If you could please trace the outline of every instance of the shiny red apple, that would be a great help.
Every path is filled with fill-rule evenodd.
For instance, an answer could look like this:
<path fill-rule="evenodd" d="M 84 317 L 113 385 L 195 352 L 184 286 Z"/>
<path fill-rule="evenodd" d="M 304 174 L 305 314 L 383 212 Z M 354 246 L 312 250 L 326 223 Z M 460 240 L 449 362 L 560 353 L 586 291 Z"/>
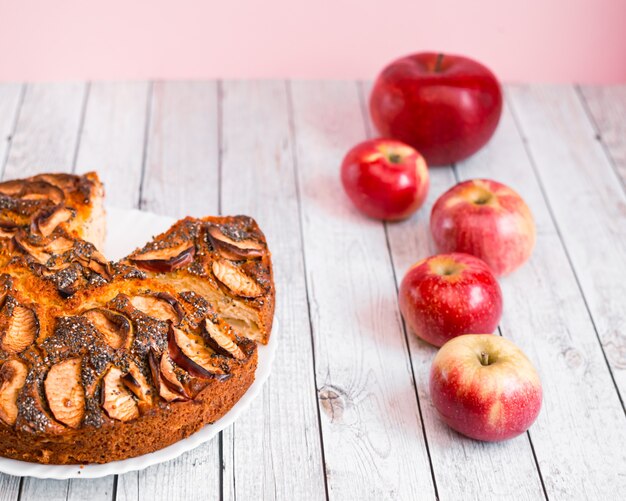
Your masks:
<path fill-rule="evenodd" d="M 357 208 L 369 217 L 386 220 L 399 220 L 408 217 L 422 205 L 428 193 L 429 183 L 428 169 L 423 158 L 414 148 L 395 140 L 377 139 L 363 142 L 354 147 L 346 154 L 341 167 L 341 180 L 346 193 Z"/>
<path fill-rule="evenodd" d="M 521 266 L 530 256 L 535 245 L 536 233 L 534 221 L 530 210 L 522 198 L 510 188 L 495 181 L 483 179 L 477 179 L 459 183 L 446 192 L 437 200 L 432 209 L 430 223 L 431 230 L 436 246 L 440 252 L 461 252 L 471 254 L 485 261 L 497 276 L 506 275 Z"/>
<path fill-rule="evenodd" d="M 406 323 L 418 337 L 436 346 L 441 346 L 454 337 L 465 334 L 476 333 L 489 333 L 495 330 L 500 320 L 502 311 L 502 296 L 500 286 L 487 265 L 481 260 L 468 254 L 453 253 L 433 256 L 416 263 L 406 274 L 399 289 L 399 302 L 401 311 Z"/>
<path fill-rule="evenodd" d="M 498 81 L 492 72 L 479 62 L 462 56 L 432 53 L 417 53 L 399 59 L 388 65 L 377 78 L 370 97 L 370 111 L 373 122 L 383 136 L 396 138 L 418 149 L 430 165 L 446 165 L 464 159 L 479 150 L 492 136 L 500 119 L 502 108 L 502 93 Z"/>
<path fill-rule="evenodd" d="M 482 441 L 497 441 L 512 438 L 526 431 L 539 415 L 542 399 L 542 388 L 538 374 L 525 354 L 511 341 L 496 335 L 465 335 L 454 338 L 442 347 L 433 360 L 430 376 L 430 391 L 432 402 L 442 418 L 451 428 L 466 436 Z"/>

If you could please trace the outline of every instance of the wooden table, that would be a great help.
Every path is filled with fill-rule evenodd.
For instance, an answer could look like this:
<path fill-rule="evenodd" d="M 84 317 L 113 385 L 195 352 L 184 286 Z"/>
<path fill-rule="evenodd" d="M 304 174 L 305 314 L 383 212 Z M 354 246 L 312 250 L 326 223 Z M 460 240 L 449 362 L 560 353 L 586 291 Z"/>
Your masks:
<path fill-rule="evenodd" d="M 511 86 L 506 89 L 506 106 L 498 131 L 488 146 L 465 163 L 432 170 L 429 204 L 406 223 L 384 224 L 362 218 L 349 204 L 337 179 L 340 160 L 349 147 L 373 134 L 366 112 L 368 85 L 358 82 L 228 81 L 207 82 L 0 84 L 0 162 L 5 180 L 45 171 L 98 171 L 106 183 L 110 206 L 135 207 L 171 216 L 245 213 L 256 217 L 267 234 L 275 260 L 280 343 L 272 377 L 246 415 L 217 439 L 173 461 L 138 472 L 95 480 L 47 481 L 0 475 L 0 500 L 239 500 L 494 499 L 626 500 L 626 156 L 626 87 L 602 88 Z M 404 329 L 397 307 L 397 284 L 411 263 L 434 252 L 428 229 L 429 205 L 458 180 L 486 176 L 511 185 L 528 201 L 538 224 L 538 242 L 530 263 L 501 281 L 506 304 L 499 332 L 522 347 L 539 370 L 545 392 L 542 412 L 528 433 L 500 444 L 479 443 L 456 435 L 439 420 L 429 398 L 428 373 L 435 350 Z"/>

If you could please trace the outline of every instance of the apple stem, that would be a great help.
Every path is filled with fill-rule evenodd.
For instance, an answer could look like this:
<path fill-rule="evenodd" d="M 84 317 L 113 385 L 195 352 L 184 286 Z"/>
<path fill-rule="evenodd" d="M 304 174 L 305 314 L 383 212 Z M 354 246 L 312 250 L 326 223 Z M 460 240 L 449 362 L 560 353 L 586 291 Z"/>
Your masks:
<path fill-rule="evenodd" d="M 401 156 L 397 153 L 391 153 L 388 157 L 388 159 L 391 163 L 396 164 L 400 163 L 401 159 L 402 160 Z"/>
<path fill-rule="evenodd" d="M 481 364 L 484 366 L 488 366 L 489 364 L 489 354 L 486 352 L 481 352 Z"/>
<path fill-rule="evenodd" d="M 437 73 L 441 71 L 441 66 L 443 61 L 444 55 L 443 53 L 438 53 L 436 61 L 434 71 L 435 72 Z"/>

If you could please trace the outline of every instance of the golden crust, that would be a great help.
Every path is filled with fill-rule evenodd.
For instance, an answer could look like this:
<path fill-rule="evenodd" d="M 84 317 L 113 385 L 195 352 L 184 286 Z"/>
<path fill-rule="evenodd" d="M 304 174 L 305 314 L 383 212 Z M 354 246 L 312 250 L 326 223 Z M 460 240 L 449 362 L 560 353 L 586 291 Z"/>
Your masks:
<path fill-rule="evenodd" d="M 248 360 L 233 373 L 231 378 L 224 382 L 213 381 L 191 401 L 181 401 L 165 404 L 152 412 L 132 421 L 123 422 L 109 420 L 99 427 L 75 429 L 65 428 L 61 434 L 47 433 L 34 434 L 28 431 L 21 431 L 12 427 L 0 426 L 0 450 L 3 456 L 24 461 L 54 464 L 102 463 L 134 457 L 161 449 L 191 435 L 207 424 L 214 422 L 228 412 L 247 390 L 254 380 L 257 359 L 256 352 Z"/>
<path fill-rule="evenodd" d="M 245 336 L 264 344 L 268 342 L 273 320 L 275 297 L 271 256 L 266 244 L 265 237 L 254 220 L 246 216 L 229 216 L 225 217 L 206 217 L 202 219 L 186 218 L 176 223 L 164 233 L 154 238 L 152 242 L 130 254 L 122 263 L 139 267 L 147 276 L 156 277 L 175 287 L 194 291 L 212 301 L 217 311 L 237 325 Z M 193 258 L 169 271 L 165 272 L 156 271 L 137 258 L 150 252 L 149 257 L 153 257 L 156 250 L 169 249 L 184 249 L 194 248 Z M 232 285 L 221 280 L 215 273 L 214 264 L 225 262 L 238 269 L 260 292 L 251 296 L 240 292 Z M 233 255 L 232 250 L 220 246 L 221 242 L 210 235 L 213 228 L 217 228 L 235 242 L 254 242 L 255 252 L 253 256 L 247 257 L 244 249 L 239 249 L 239 255 Z"/>
<path fill-rule="evenodd" d="M 0 414 L 0 455 L 22 460 L 56 464 L 102 462 L 122 459 L 157 450 L 185 437 L 224 415 L 253 383 L 257 359 L 256 341 L 266 343 L 271 329 L 275 298 L 270 254 L 264 236 L 255 221 L 245 216 L 184 219 L 120 262 L 110 263 L 98 250 L 104 222 L 100 211 L 103 189 L 95 173 L 80 176 L 47 174 L 0 184 L 0 402 L 6 411 Z M 57 389 L 65 373 L 72 383 Z"/>

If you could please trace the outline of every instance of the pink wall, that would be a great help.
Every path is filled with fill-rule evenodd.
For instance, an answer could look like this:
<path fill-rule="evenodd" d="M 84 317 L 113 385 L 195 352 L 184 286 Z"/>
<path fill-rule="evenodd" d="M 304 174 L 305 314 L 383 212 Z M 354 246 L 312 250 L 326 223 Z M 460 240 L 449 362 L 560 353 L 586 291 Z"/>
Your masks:
<path fill-rule="evenodd" d="M 488 64 L 506 81 L 570 81 L 596 83 L 626 82 L 626 0 L 307 0 L 99 0 L 0 0 L 0 80 L 93 78 L 97 79 L 251 77 L 370 78 L 390 59 L 418 50 L 439 50 L 470 55 Z"/>

